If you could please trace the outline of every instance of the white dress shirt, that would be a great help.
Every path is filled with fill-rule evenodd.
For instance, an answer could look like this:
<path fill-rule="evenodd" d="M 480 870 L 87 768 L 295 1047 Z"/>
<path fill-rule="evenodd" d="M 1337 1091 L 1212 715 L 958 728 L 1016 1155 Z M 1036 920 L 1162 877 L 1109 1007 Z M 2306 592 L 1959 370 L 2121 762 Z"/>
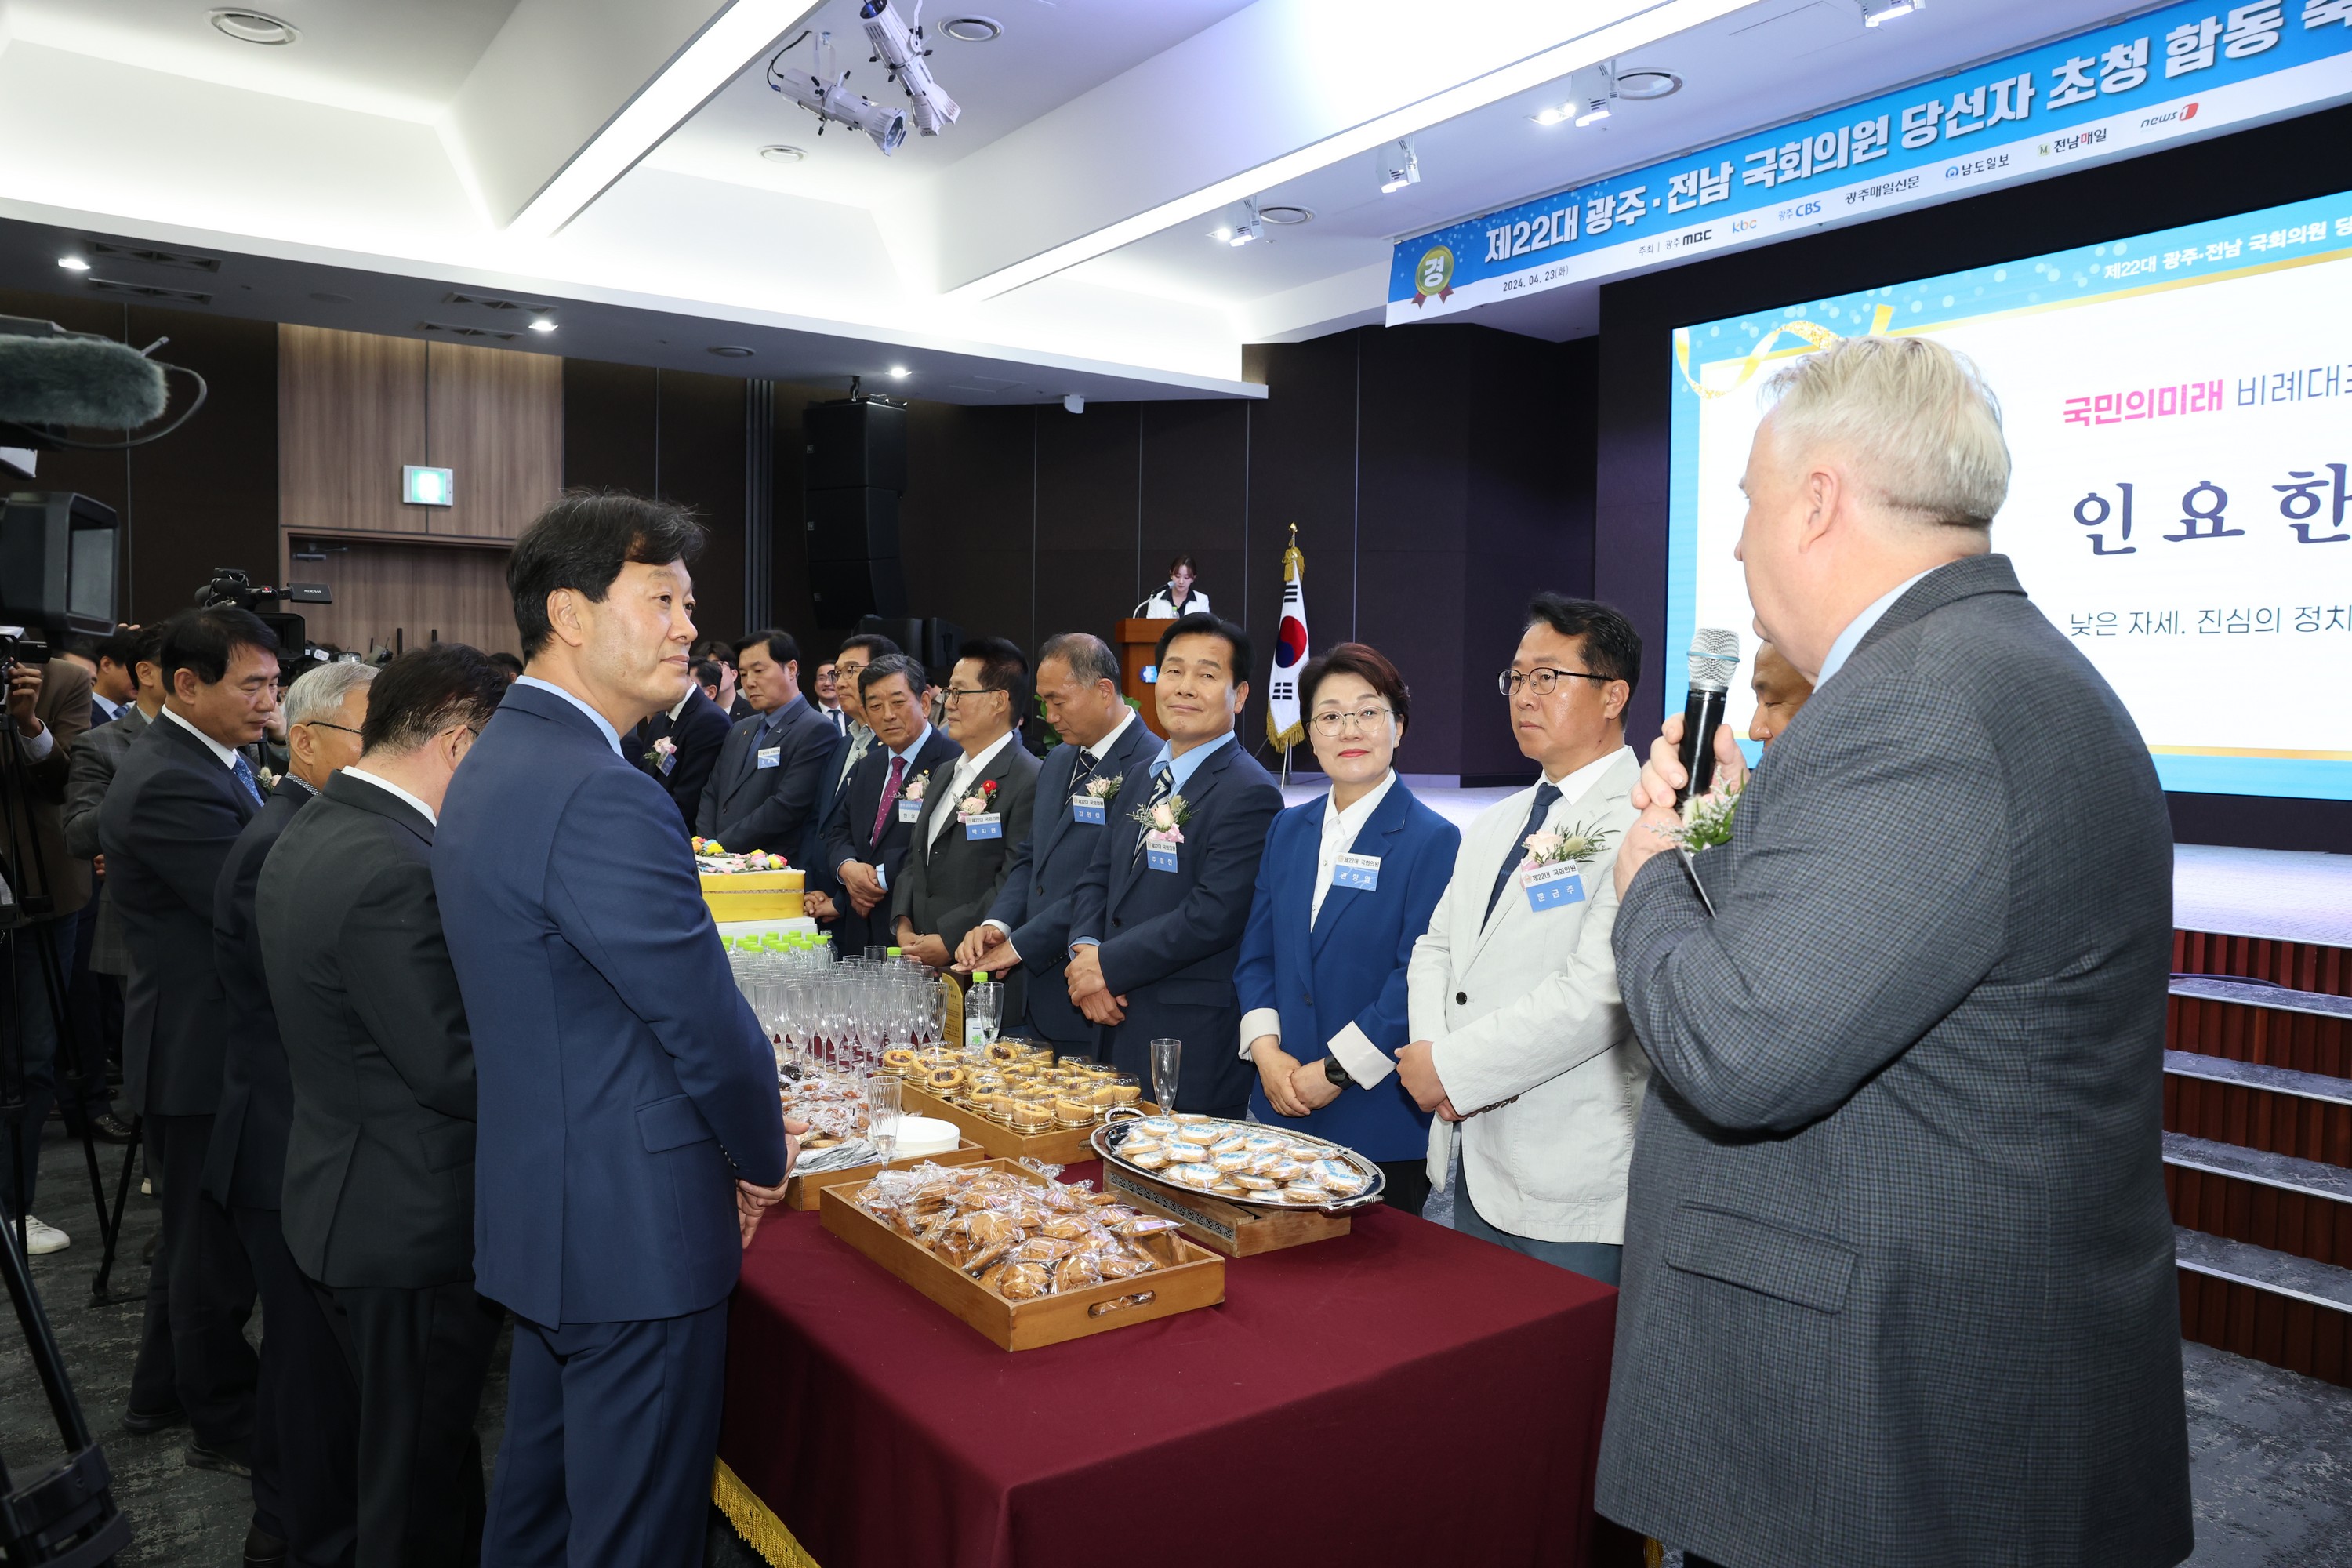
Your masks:
<path fill-rule="evenodd" d="M 234 772 L 238 759 L 236 752 L 207 734 L 184 717 L 166 705 L 159 710 L 161 717 L 178 725 L 200 740 L 207 749 L 213 752 L 225 767 Z"/>
<path fill-rule="evenodd" d="M 1009 731 L 977 754 L 968 754 L 959 760 L 950 776 L 941 804 L 932 811 L 926 837 L 926 851 L 933 847 L 947 824 L 959 818 L 957 805 L 972 784 L 1013 739 L 1013 731 Z"/>
<path fill-rule="evenodd" d="M 348 765 L 342 771 L 345 776 L 362 781 L 390 795 L 424 816 L 426 820 L 437 827 L 437 813 L 423 800 L 399 785 L 354 765 Z"/>
<path fill-rule="evenodd" d="M 1397 780 L 1392 768 L 1377 785 L 1345 809 L 1337 808 L 1329 794 L 1324 799 L 1317 877 L 1310 902 L 1308 929 L 1310 932 L 1328 894 L 1339 859 L 1351 851 L 1356 838 Z M 1327 1046 L 1358 1084 L 1369 1087 L 1384 1079 L 1393 1068 L 1394 1062 L 1351 1021 Z M 1241 1055 L 1249 1058 L 1255 1040 L 1268 1036 L 1280 1037 L 1280 1014 L 1274 1008 L 1255 1008 L 1244 1015 L 1240 1031 Z"/>

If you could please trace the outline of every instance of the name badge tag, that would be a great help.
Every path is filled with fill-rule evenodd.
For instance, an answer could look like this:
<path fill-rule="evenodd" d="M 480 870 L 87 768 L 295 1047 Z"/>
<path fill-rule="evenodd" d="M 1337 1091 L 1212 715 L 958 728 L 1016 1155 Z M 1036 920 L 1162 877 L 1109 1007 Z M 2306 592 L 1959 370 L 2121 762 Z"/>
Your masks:
<path fill-rule="evenodd" d="M 1370 891 L 1377 890 L 1381 861 L 1377 858 L 1355 854 L 1346 854 L 1339 857 L 1335 865 L 1331 881 L 1332 887 Z"/>
<path fill-rule="evenodd" d="M 915 824 L 919 820 L 922 804 L 919 800 L 911 800 L 901 797 L 897 804 L 897 821 L 903 824 Z"/>
<path fill-rule="evenodd" d="M 1002 821 L 1001 815 L 991 813 L 963 817 L 964 832 L 968 840 L 1002 839 Z"/>
<path fill-rule="evenodd" d="M 756 754 L 755 767 L 761 770 L 773 768 L 780 765 L 781 746 L 772 746 L 760 749 Z"/>
<path fill-rule="evenodd" d="M 666 776 L 675 769 L 677 759 L 675 752 L 661 756 L 658 765 L 659 772 Z"/>
<path fill-rule="evenodd" d="M 1178 847 L 1172 844 L 1154 841 L 1147 843 L 1145 853 L 1147 868 L 1153 871 L 1173 873 L 1179 869 Z"/>
<path fill-rule="evenodd" d="M 1071 805 L 1074 823 L 1097 826 L 1105 825 L 1107 820 L 1104 803 L 1101 799 L 1086 794 L 1072 796 Z"/>
<path fill-rule="evenodd" d="M 1531 910 L 1538 911 L 1583 901 L 1586 896 L 1578 868 L 1574 864 L 1561 863 L 1520 870 L 1518 879 L 1526 893 Z"/>

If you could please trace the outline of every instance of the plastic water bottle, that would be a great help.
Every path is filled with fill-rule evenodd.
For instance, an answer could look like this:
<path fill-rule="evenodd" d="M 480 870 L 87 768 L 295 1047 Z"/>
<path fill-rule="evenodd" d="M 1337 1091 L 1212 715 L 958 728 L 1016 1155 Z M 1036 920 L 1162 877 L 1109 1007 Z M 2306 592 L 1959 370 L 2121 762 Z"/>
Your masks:
<path fill-rule="evenodd" d="M 997 1040 L 1001 1022 L 1003 1000 L 1003 985 L 989 979 L 987 972 L 975 972 L 974 979 L 964 998 L 965 1047 L 968 1052 L 977 1056 Z"/>

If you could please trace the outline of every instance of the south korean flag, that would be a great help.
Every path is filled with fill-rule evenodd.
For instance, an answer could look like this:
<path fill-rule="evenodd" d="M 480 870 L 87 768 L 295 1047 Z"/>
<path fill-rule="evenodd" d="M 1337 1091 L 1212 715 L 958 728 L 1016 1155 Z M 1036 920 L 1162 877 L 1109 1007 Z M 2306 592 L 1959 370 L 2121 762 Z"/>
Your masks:
<path fill-rule="evenodd" d="M 1285 752 L 1306 737 L 1298 704 L 1298 678 L 1310 649 L 1303 587 L 1304 558 L 1296 542 L 1297 524 L 1291 525 L 1289 544 L 1281 560 L 1285 584 L 1268 695 L 1267 723 L 1270 743 Z"/>

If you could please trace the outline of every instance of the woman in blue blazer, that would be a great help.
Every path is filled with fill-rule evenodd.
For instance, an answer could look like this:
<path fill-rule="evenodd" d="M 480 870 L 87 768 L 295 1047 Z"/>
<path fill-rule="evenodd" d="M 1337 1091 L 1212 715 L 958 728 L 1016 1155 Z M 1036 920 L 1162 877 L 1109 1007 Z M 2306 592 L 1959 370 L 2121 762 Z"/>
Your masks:
<path fill-rule="evenodd" d="M 1282 811 L 1268 835 L 1234 979 L 1244 1010 L 1240 1049 L 1259 1069 L 1250 1100 L 1255 1114 L 1349 1146 L 1382 1166 L 1389 1204 L 1418 1215 L 1427 1196 L 1428 1114 L 1419 1110 L 1394 1073 L 1393 1054 L 1409 1042 L 1406 966 L 1455 867 L 1460 831 L 1412 795 L 1392 769 L 1409 716 L 1410 694 L 1393 665 L 1370 647 L 1348 642 L 1306 665 L 1298 689 L 1316 756 L 1333 786 L 1325 798 Z"/>

